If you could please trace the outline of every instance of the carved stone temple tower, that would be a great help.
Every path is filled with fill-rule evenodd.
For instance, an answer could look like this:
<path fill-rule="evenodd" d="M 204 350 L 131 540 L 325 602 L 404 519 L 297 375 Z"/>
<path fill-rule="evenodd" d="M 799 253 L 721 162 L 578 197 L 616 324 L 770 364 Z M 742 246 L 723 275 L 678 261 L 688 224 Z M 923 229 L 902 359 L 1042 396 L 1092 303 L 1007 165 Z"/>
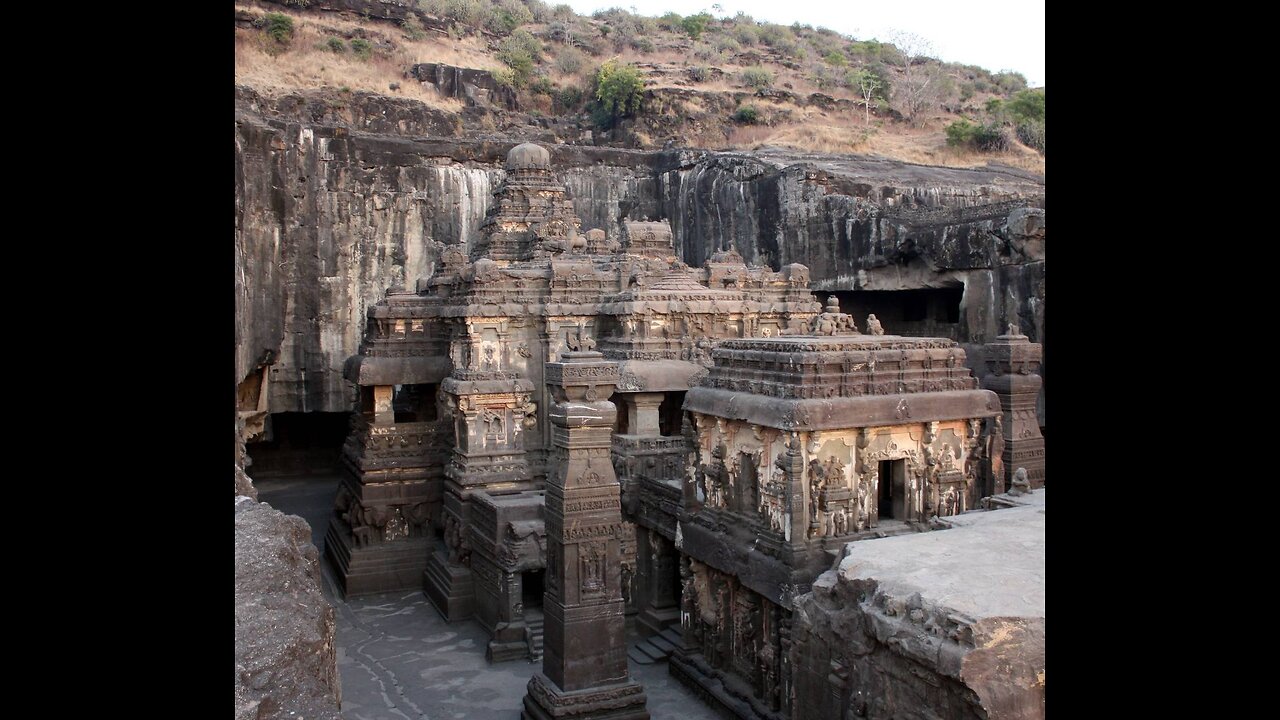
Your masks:
<path fill-rule="evenodd" d="M 1045 441 L 1040 431 L 1037 414 L 1037 399 L 1043 382 L 1038 373 L 1043 353 L 1042 344 L 1030 342 L 1028 336 L 1021 334 L 1016 326 L 1010 325 L 1008 333 L 997 337 L 996 341 L 985 346 L 987 374 L 982 381 L 982 388 L 996 392 L 1002 409 L 1001 438 L 993 438 L 993 428 L 988 429 L 988 461 L 994 476 L 993 485 L 986 494 L 999 494 L 1009 489 L 1012 477 L 1018 467 L 1025 468 L 1032 488 L 1045 487 Z"/>
<path fill-rule="evenodd" d="M 543 669 L 531 677 L 521 716 L 524 720 L 572 717 L 647 720 L 646 699 L 642 686 L 630 678 L 627 663 L 621 571 L 623 531 L 619 486 L 610 456 L 611 435 L 617 412 L 609 398 L 619 379 L 618 364 L 589 349 L 594 343 L 581 339 L 561 357 L 562 362 L 546 364 L 546 381 L 555 401 L 548 414 L 552 428 L 551 469 L 545 487 L 545 519 L 547 546 Z"/>

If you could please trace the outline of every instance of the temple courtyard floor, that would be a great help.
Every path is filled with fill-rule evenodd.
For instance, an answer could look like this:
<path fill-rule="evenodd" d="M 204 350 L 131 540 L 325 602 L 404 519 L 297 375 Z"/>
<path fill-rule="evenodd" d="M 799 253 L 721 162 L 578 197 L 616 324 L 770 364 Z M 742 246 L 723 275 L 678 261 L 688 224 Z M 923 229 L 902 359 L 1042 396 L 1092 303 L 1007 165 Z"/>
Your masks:
<path fill-rule="evenodd" d="M 523 659 L 491 665 L 484 659 L 487 636 L 473 620 L 447 624 L 420 590 L 365 596 L 343 601 L 323 551 L 323 540 L 337 487 L 338 475 L 253 478 L 260 500 L 281 511 L 302 517 L 312 527 L 312 538 L 320 552 L 324 593 L 337 611 L 338 668 L 342 690 L 342 715 L 345 720 L 490 720 L 518 718 L 529 679 L 541 666 Z M 666 661 L 645 665 L 630 663 L 631 676 L 645 687 L 648 713 L 655 720 L 710 720 L 719 716 L 668 673 Z M 629 626 L 629 644 L 641 639 Z"/>

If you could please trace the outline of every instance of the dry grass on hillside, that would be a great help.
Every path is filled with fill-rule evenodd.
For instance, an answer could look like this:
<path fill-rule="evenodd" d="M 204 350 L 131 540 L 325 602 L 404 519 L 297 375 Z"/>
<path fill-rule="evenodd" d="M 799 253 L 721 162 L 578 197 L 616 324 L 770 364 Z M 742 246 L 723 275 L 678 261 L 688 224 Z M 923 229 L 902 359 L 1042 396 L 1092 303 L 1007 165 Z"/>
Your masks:
<path fill-rule="evenodd" d="M 419 100 L 433 107 L 459 113 L 463 105 L 405 76 L 411 65 L 424 62 L 439 62 L 460 67 L 494 70 L 503 67 L 484 39 L 473 35 L 455 39 L 430 30 L 418 41 L 391 23 L 329 13 L 322 14 L 288 9 L 295 22 L 295 36 L 288 50 L 272 55 L 262 31 L 235 28 L 235 80 L 268 95 L 321 88 L 348 89 Z M 864 124 L 864 112 L 821 108 L 760 99 L 742 102 L 758 106 L 777 126 L 707 125 L 716 131 L 701 134 L 702 141 L 715 143 L 721 128 L 729 128 L 728 147 L 735 150 L 771 145 L 816 152 L 870 154 L 914 163 L 971 168 L 996 161 L 1043 175 L 1045 171 L 1044 157 L 1018 143 L 1007 153 L 984 153 L 946 146 L 944 128 L 958 117 L 938 111 L 918 126 L 873 116 L 870 127 Z M 684 39 L 670 40 L 662 35 L 652 38 L 659 45 L 650 53 L 627 47 L 612 55 L 594 57 L 577 48 L 579 68 L 570 74 L 560 71 L 555 57 L 568 50 L 567 46 L 547 41 L 541 68 L 556 86 L 587 88 L 596 66 L 613 56 L 623 63 L 639 63 L 647 68 L 646 86 L 651 89 L 682 88 L 708 93 L 748 91 L 741 78 L 743 68 L 728 51 L 706 60 L 698 58 Z M 803 97 L 815 92 L 859 102 L 848 88 L 818 88 L 812 75 L 814 64 L 812 60 L 793 70 L 768 62 L 765 68 L 774 75 L 773 87 Z M 709 120 L 720 112 L 696 97 L 678 101 L 672 109 L 689 118 Z M 526 108 L 546 114 L 553 110 L 550 97 L 529 94 L 521 99 Z M 375 45 L 372 56 L 362 61 L 350 49 L 351 37 L 364 37 Z M 723 74 L 709 74 L 705 82 L 693 82 L 686 70 L 696 66 L 721 69 Z M 282 8 L 241 2 L 235 8 L 256 15 Z M 348 47 L 342 54 L 331 51 L 326 43 L 336 36 Z M 646 141 L 639 123 L 633 132 L 640 141 Z M 545 26 L 530 25 L 527 29 L 540 35 Z M 985 94 L 969 101 L 976 106 L 987 99 Z M 764 55 L 765 49 L 757 46 L 750 51 Z M 687 139 L 698 142 L 696 132 Z"/>
<path fill-rule="evenodd" d="M 940 118 L 926 124 L 921 129 L 894 125 L 889 133 L 885 122 L 873 118 L 871 127 L 864 125 L 860 111 L 855 118 L 838 113 L 815 113 L 810 110 L 798 110 L 799 122 L 774 127 L 756 126 L 741 126 L 734 129 L 729 136 L 729 148 L 743 150 L 768 145 L 796 148 L 803 151 L 829 153 L 854 153 L 872 155 L 919 164 L 966 168 L 982 166 L 994 162 L 1045 175 L 1045 158 L 1034 151 L 1019 144 L 1006 153 L 983 153 L 947 146 L 943 128 L 946 119 Z"/>
<path fill-rule="evenodd" d="M 240 28 L 235 29 L 235 82 L 250 86 L 267 95 L 326 87 L 358 90 L 419 100 L 431 106 L 457 112 L 463 107 L 458 100 L 442 98 L 433 88 L 425 88 L 404 74 L 415 63 L 439 62 L 462 67 L 493 69 L 499 65 L 475 37 L 455 40 L 429 33 L 423 40 L 411 40 L 401 30 L 386 23 L 367 22 L 329 15 L 317 18 L 290 13 L 295 19 L 295 35 L 288 49 L 276 55 L 267 53 L 269 46 L 260 31 Z M 362 60 L 351 51 L 346 36 L 360 31 L 376 45 L 389 41 L 391 50 L 376 47 L 371 57 Z M 349 48 L 339 55 L 324 44 L 332 37 L 342 38 Z M 400 90 L 389 90 L 390 83 L 399 83 Z M 256 11 L 256 9 L 237 5 L 237 9 Z"/>

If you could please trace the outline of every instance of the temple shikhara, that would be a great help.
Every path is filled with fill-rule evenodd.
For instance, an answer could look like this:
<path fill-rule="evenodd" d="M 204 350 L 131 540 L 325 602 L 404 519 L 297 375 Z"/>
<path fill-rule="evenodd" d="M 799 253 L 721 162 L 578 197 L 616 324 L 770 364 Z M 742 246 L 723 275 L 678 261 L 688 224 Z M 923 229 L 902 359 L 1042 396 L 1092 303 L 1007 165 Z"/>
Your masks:
<path fill-rule="evenodd" d="M 1035 419 L 1040 347 L 1012 328 L 987 347 L 985 376 L 974 376 L 962 347 L 952 339 L 895 335 L 877 319 L 843 313 L 835 294 L 822 302 L 810 290 L 806 266 L 758 267 L 726 247 L 695 268 L 679 260 L 666 221 L 624 220 L 618 237 L 583 227 L 544 147 L 526 143 L 509 151 L 505 176 L 475 247 L 444 243 L 435 273 L 410 288 L 393 288 L 369 311 L 363 344 L 344 369 L 361 398 L 343 450 L 344 473 L 324 545 L 345 595 L 421 590 L 447 621 L 477 622 L 490 638 L 483 654 L 493 663 L 529 658 L 541 662 L 530 679 L 522 717 L 648 718 L 644 688 L 628 675 L 627 662 L 669 658 L 670 673 L 731 716 L 768 719 L 866 716 L 846 701 L 812 689 L 845 682 L 872 667 L 887 668 L 940 707 L 961 707 L 967 687 L 940 662 L 921 660 L 889 644 L 858 659 L 827 648 L 831 636 L 797 627 L 797 601 L 858 548 L 958 532 L 975 510 L 1000 506 L 1006 490 L 1044 488 L 1044 444 Z M 955 616 L 926 631 L 961 656 L 976 649 L 977 616 Z M 887 622 L 926 623 L 928 609 L 905 606 Z M 650 638 L 628 648 L 626 626 Z"/>

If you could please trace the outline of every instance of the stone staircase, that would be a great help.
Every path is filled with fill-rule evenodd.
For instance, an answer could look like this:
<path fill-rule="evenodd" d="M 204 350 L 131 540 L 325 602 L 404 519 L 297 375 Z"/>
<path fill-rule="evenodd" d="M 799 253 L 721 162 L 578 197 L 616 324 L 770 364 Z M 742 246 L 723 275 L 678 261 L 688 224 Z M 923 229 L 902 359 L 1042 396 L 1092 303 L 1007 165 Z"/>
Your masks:
<path fill-rule="evenodd" d="M 530 662 L 540 662 L 543 655 L 543 646 L 544 636 L 543 632 L 544 622 L 542 612 L 530 609 L 525 609 L 525 638 L 529 648 Z"/>
<path fill-rule="evenodd" d="M 676 648 L 686 649 L 679 625 L 673 625 L 666 628 L 658 634 L 639 641 L 632 645 L 628 652 L 628 657 L 634 662 L 645 665 L 667 660 Z"/>

